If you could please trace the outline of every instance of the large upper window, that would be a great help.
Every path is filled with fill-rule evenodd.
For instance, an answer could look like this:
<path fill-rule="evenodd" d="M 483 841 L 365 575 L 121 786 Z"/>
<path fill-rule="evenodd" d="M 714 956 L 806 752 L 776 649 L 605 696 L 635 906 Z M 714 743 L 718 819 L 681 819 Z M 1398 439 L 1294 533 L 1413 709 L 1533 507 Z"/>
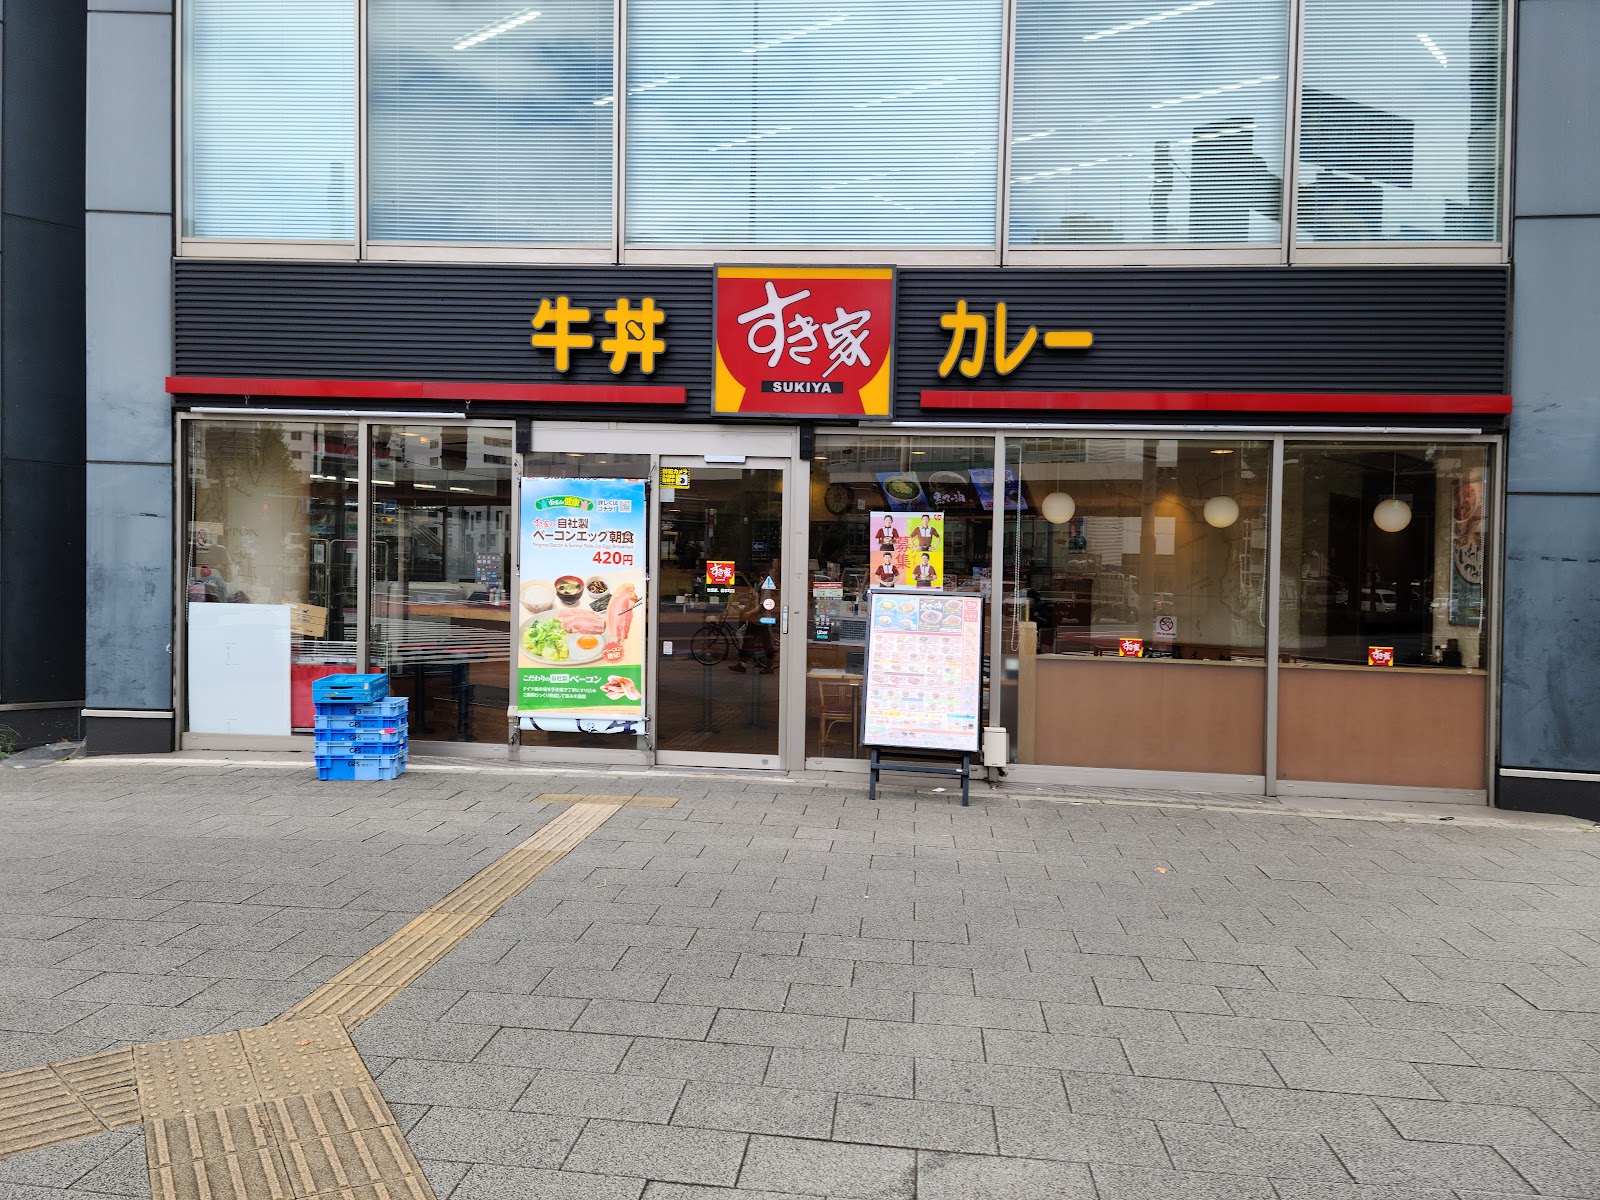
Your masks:
<path fill-rule="evenodd" d="M 810 0 L 630 0 L 627 48 L 627 242 L 640 245 L 992 246 L 995 238 L 1002 26 L 1001 0 L 861 0 L 844 8 L 819 7 Z"/>
<path fill-rule="evenodd" d="M 354 239 L 356 178 L 355 5 L 327 0 L 186 0 L 184 11 L 185 83 L 183 99 L 183 235 L 239 239 L 346 240 Z"/>
<path fill-rule="evenodd" d="M 612 239 L 612 154 L 613 0 L 544 0 L 531 6 L 520 0 L 369 0 L 369 233 L 373 239 L 421 242 L 462 241 L 540 244 L 609 243 Z"/>
<path fill-rule="evenodd" d="M 1503 0 L 1306 0 L 1298 191 L 1298 235 L 1300 242 L 1361 242 L 1494 241 L 1498 234 Z"/>
<path fill-rule="evenodd" d="M 1104 0 L 1067 4 L 1054 0 L 1018 0 L 1012 138 L 1010 244 L 1021 247 L 1073 244 L 1280 243 L 1289 5 L 1282 0 L 1200 0 L 1168 7 L 1145 0 Z"/>

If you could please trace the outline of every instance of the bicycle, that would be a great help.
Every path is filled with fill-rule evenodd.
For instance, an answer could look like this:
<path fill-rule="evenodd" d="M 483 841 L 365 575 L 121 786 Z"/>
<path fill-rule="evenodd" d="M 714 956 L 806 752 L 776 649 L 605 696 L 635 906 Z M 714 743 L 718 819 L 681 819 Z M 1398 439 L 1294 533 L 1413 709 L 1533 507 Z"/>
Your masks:
<path fill-rule="evenodd" d="M 690 656 L 706 666 L 714 666 L 729 658 L 738 656 L 740 643 L 738 626 L 729 624 L 720 615 L 707 619 L 706 623 L 692 635 L 690 642 Z"/>

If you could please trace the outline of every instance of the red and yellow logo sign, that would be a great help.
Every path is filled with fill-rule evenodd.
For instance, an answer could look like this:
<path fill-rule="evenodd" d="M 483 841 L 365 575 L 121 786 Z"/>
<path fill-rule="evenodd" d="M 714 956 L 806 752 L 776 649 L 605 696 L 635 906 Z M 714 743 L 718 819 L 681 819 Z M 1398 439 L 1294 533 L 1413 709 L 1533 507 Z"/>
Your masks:
<path fill-rule="evenodd" d="M 1391 667 L 1395 665 L 1395 652 L 1393 647 L 1369 646 L 1368 653 L 1368 666 Z"/>
<path fill-rule="evenodd" d="M 894 278 L 893 268 L 788 268 L 719 267 L 716 276 L 716 374 L 713 410 L 722 413 L 834 416 L 889 415 L 891 402 Z"/>
<path fill-rule="evenodd" d="M 736 565 L 733 561 L 707 560 L 705 579 L 707 585 L 714 586 L 729 586 L 734 583 L 736 571 Z"/>
<path fill-rule="evenodd" d="M 1119 638 L 1118 643 L 1118 657 L 1142 658 L 1144 654 L 1144 639 L 1132 638 Z"/>

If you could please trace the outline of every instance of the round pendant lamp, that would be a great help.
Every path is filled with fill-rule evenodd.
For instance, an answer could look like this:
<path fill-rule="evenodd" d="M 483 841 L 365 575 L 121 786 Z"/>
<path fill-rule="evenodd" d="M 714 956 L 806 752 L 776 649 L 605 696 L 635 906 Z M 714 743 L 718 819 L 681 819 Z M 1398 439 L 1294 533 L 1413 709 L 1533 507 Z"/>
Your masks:
<path fill-rule="evenodd" d="M 1412 518 L 1412 510 L 1410 504 L 1393 496 L 1378 503 L 1373 511 L 1373 521 L 1378 528 L 1389 533 L 1397 533 L 1407 528 Z"/>
<path fill-rule="evenodd" d="M 1375 506 L 1372 516 L 1374 523 L 1379 529 L 1389 533 L 1396 533 L 1402 531 L 1411 523 L 1412 511 L 1410 504 L 1397 497 L 1398 457 L 1397 453 L 1393 456 L 1391 490 L 1389 497 L 1381 501 Z"/>
<path fill-rule="evenodd" d="M 1060 491 L 1054 491 L 1044 497 L 1040 505 L 1041 512 L 1048 522 L 1058 525 L 1064 524 L 1072 519 L 1076 510 L 1075 501 L 1070 494 Z"/>
<path fill-rule="evenodd" d="M 1238 503 L 1234 498 L 1224 495 L 1211 496 L 1205 503 L 1202 515 L 1207 524 L 1218 529 L 1224 529 L 1231 526 L 1237 521 L 1240 511 Z"/>

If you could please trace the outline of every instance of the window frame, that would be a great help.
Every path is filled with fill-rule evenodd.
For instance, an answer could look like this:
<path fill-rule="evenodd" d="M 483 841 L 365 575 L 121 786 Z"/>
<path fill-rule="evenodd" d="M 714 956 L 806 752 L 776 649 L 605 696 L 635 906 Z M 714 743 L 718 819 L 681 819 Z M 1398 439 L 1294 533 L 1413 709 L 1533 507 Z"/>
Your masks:
<path fill-rule="evenodd" d="M 1299 146 L 1306 0 L 1288 0 L 1289 45 L 1283 173 L 1285 210 L 1278 244 L 1088 244 L 1047 249 L 1011 245 L 1011 167 L 1018 0 L 1003 0 L 994 240 L 984 246 L 926 246 L 910 244 L 870 246 L 636 245 L 625 241 L 627 90 L 625 84 L 628 0 L 613 0 L 612 230 L 609 242 L 582 244 L 398 241 L 373 240 L 368 233 L 368 29 L 366 0 L 344 0 L 355 8 L 356 211 L 353 241 L 184 236 L 184 177 L 187 155 L 184 103 L 188 67 L 184 33 L 188 0 L 174 0 L 173 155 L 174 247 L 178 258 L 208 259 L 494 263 L 548 265 L 710 266 L 755 254 L 776 264 L 835 264 L 863 258 L 896 266 L 995 267 L 1504 265 L 1509 262 L 1514 226 L 1509 206 L 1514 165 L 1518 4 L 1504 0 L 1500 66 L 1501 108 L 1496 203 L 1497 239 L 1483 242 L 1358 242 L 1298 245 Z"/>

